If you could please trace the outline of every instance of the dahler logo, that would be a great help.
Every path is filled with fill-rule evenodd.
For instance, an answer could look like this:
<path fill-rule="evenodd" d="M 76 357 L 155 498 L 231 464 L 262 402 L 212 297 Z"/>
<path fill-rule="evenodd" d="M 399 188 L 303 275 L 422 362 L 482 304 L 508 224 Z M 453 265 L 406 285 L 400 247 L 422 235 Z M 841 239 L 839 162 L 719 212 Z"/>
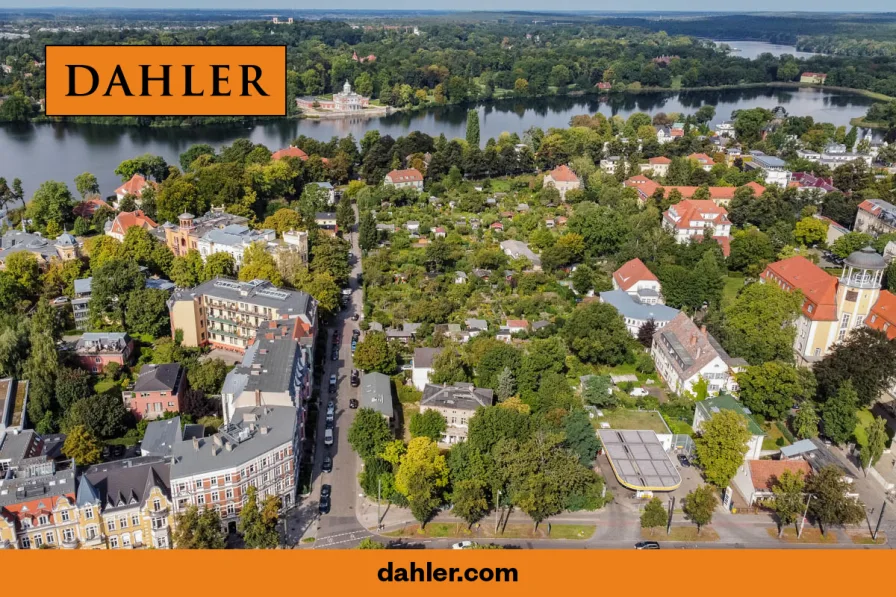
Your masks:
<path fill-rule="evenodd" d="M 286 46 L 61 46 L 47 45 L 46 50 L 46 115 L 51 116 L 285 116 L 287 108 L 286 79 Z"/>

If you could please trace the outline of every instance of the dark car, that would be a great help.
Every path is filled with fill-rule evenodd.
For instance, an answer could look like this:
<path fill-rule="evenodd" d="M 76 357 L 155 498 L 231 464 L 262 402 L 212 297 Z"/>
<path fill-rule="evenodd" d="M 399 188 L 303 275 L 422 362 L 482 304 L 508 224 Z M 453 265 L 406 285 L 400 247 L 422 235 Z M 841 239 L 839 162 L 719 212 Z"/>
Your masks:
<path fill-rule="evenodd" d="M 660 549 L 659 543 L 655 541 L 643 541 L 635 544 L 635 549 L 639 550 L 643 550 Z"/>
<path fill-rule="evenodd" d="M 350 399 L 349 401 L 349 405 L 350 409 L 357 409 L 359 405 L 359 403 L 357 399 Z"/>
<path fill-rule="evenodd" d="M 332 394 L 337 392 L 337 388 L 336 384 L 334 384 L 330 383 L 328 389 L 329 393 Z"/>
<path fill-rule="evenodd" d="M 322 514 L 326 514 L 330 512 L 330 499 L 328 498 L 321 497 L 319 504 L 319 512 Z"/>
<path fill-rule="evenodd" d="M 119 458 L 123 457 L 126 451 L 125 447 L 121 445 L 113 445 L 110 450 L 112 458 Z"/>
<path fill-rule="evenodd" d="M 321 490 L 321 497 L 324 498 L 329 498 L 331 495 L 331 489 L 332 491 L 331 485 L 327 484 L 323 484 Z"/>
<path fill-rule="evenodd" d="M 325 423 L 325 429 L 333 430 L 334 426 L 334 420 L 329 418 L 328 417 Z"/>
<path fill-rule="evenodd" d="M 332 472 L 333 468 L 333 460 L 331 456 L 326 456 L 323 461 L 322 466 L 322 471 L 328 473 Z"/>
<path fill-rule="evenodd" d="M 351 373 L 350 382 L 352 387 L 357 387 L 360 383 L 360 375 L 359 370 L 355 369 Z"/>
<path fill-rule="evenodd" d="M 339 359 L 339 353 L 338 349 L 332 351 L 331 357 L 333 361 L 338 361 Z"/>
<path fill-rule="evenodd" d="M 351 320 L 354 321 L 358 321 L 359 317 L 359 313 L 355 313 L 351 316 Z"/>
<path fill-rule="evenodd" d="M 686 455 L 679 453 L 677 456 L 677 458 L 682 467 L 690 467 L 690 462 Z"/>

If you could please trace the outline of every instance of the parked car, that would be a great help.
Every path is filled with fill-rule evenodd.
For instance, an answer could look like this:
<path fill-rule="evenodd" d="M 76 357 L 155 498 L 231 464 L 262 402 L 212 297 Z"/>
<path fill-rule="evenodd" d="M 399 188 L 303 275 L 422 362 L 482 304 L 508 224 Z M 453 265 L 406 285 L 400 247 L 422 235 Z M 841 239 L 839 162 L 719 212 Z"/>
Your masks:
<path fill-rule="evenodd" d="M 353 369 L 350 378 L 350 382 L 352 387 L 357 387 L 360 383 L 360 373 L 358 369 Z"/>
<path fill-rule="evenodd" d="M 338 348 L 336 348 L 332 351 L 331 358 L 334 362 L 339 360 L 339 352 Z"/>
<path fill-rule="evenodd" d="M 334 427 L 334 423 L 335 425 L 334 419 L 331 415 L 327 415 L 327 418 L 325 424 L 325 429 L 328 430 L 332 430 Z"/>
<path fill-rule="evenodd" d="M 645 388 L 641 387 L 636 387 L 630 391 L 630 396 L 635 397 L 643 397 L 649 394 Z"/>
<path fill-rule="evenodd" d="M 323 461 L 322 466 L 323 472 L 331 473 L 333 469 L 333 460 L 331 456 L 326 456 Z"/>
<path fill-rule="evenodd" d="M 330 498 L 326 498 L 322 497 L 319 502 L 319 512 L 322 514 L 326 514 L 330 512 L 330 508 L 331 506 L 330 502 Z"/>
<path fill-rule="evenodd" d="M 332 383 L 330 384 L 329 385 L 328 390 L 330 394 L 333 394 L 337 392 L 337 388 L 336 384 Z"/>
<path fill-rule="evenodd" d="M 358 321 L 359 317 L 359 313 L 355 313 L 351 316 L 351 320 L 354 321 Z"/>
<path fill-rule="evenodd" d="M 324 442 L 326 446 L 332 446 L 334 442 L 334 435 L 332 429 L 326 429 L 325 431 Z"/>
<path fill-rule="evenodd" d="M 335 414 L 335 410 L 336 406 L 335 402 L 333 400 L 329 400 L 327 404 L 327 408 L 326 411 L 328 415 L 333 414 Z"/>
<path fill-rule="evenodd" d="M 321 494 L 320 494 L 322 498 L 329 498 L 331 495 L 331 489 L 332 491 L 331 485 L 327 484 L 323 484 L 321 488 Z"/>
<path fill-rule="evenodd" d="M 682 467 L 691 467 L 690 462 L 687 456 L 684 454 L 678 453 L 677 458 Z"/>
<path fill-rule="evenodd" d="M 452 545 L 452 549 L 467 549 L 471 548 L 475 545 L 474 542 L 466 540 L 468 541 L 463 541 L 456 543 Z"/>
<path fill-rule="evenodd" d="M 660 549 L 660 544 L 655 541 L 643 541 L 635 544 L 635 549 L 639 550 Z"/>
<path fill-rule="evenodd" d="M 409 371 L 413 370 L 413 364 L 414 363 L 410 362 L 409 363 L 405 363 L 401 365 L 401 370 L 404 371 Z"/>
<path fill-rule="evenodd" d="M 359 403 L 357 399 L 350 399 L 349 404 L 350 409 L 357 409 L 359 405 Z"/>

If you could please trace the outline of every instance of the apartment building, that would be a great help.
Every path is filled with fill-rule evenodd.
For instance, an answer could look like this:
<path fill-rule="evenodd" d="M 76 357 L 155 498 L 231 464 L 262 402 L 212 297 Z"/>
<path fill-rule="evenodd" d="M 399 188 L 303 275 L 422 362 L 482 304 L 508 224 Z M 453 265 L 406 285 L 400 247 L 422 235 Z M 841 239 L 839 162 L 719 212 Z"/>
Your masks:
<path fill-rule="evenodd" d="M 175 514 L 192 505 L 215 508 L 230 530 L 235 530 L 239 514 L 247 499 L 247 490 L 250 485 L 256 487 L 260 500 L 269 495 L 280 496 L 283 509 L 291 507 L 295 502 L 302 440 L 298 414 L 299 410 L 292 406 L 258 406 L 237 408 L 230 423 L 223 426 L 214 436 L 177 441 L 173 449 L 170 475 Z"/>
<path fill-rule="evenodd" d="M 412 188 L 419 191 L 423 191 L 424 181 L 423 176 L 421 172 L 414 168 L 402 170 L 392 170 L 384 177 L 384 186 L 392 186 L 398 188 Z"/>
<path fill-rule="evenodd" d="M 435 410 L 444 416 L 447 422 L 447 427 L 439 443 L 443 445 L 451 445 L 465 440 L 467 436 L 469 419 L 473 416 L 478 408 L 493 405 L 494 395 L 492 389 L 482 388 L 476 388 L 473 384 L 458 382 L 450 386 L 434 384 L 426 384 L 420 403 L 420 414 L 430 410 Z"/>
<path fill-rule="evenodd" d="M 886 201 L 878 199 L 866 200 L 859 204 L 854 225 L 854 230 L 858 232 L 863 232 L 876 236 L 883 234 L 896 232 L 896 206 Z"/>
<path fill-rule="evenodd" d="M 70 548 L 77 547 L 79 537 L 78 514 L 75 502 L 75 472 L 73 463 L 61 463 L 58 469 L 55 462 L 43 455 L 44 441 L 32 430 L 8 430 L 0 433 L 0 549 L 37 549 L 43 546 Z"/>
<path fill-rule="evenodd" d="M 141 457 L 95 465 L 86 470 L 79 479 L 76 500 L 78 512 L 79 539 L 85 548 L 102 549 L 134 549 L 145 548 L 168 549 L 173 547 L 171 534 L 174 523 L 174 513 L 170 500 L 170 466 L 166 459 L 157 457 Z"/>
<path fill-rule="evenodd" d="M 273 406 L 291 406 L 303 409 L 300 415 L 300 423 L 304 421 L 304 403 L 311 398 L 314 335 L 306 335 L 298 317 L 265 321 L 257 331 L 240 364 L 229 372 L 222 387 L 222 408 L 225 423 L 231 421 L 237 409 L 256 405 Z"/>
<path fill-rule="evenodd" d="M 197 248 L 204 261 L 215 253 L 228 253 L 233 259 L 237 270 L 241 267 L 246 249 L 257 243 L 261 243 L 266 246 L 276 240 L 276 232 L 272 229 L 255 230 L 241 224 L 230 224 L 220 228 L 213 228 L 200 237 L 197 243 Z"/>
<path fill-rule="evenodd" d="M 123 367 L 129 365 L 133 360 L 135 345 L 133 339 L 125 332 L 93 332 L 83 334 L 78 340 L 75 346 L 75 352 L 77 360 L 80 366 L 96 374 L 101 374 L 109 363 L 115 363 Z"/>
<path fill-rule="evenodd" d="M 208 345 L 242 353 L 248 348 L 260 325 L 267 321 L 288 318 L 298 318 L 298 337 L 314 336 L 317 311 L 316 301 L 305 292 L 279 289 L 265 279 L 242 282 L 224 278 L 216 278 L 191 289 L 177 290 L 168 302 L 173 337 L 179 329 L 183 334 L 183 345 L 192 347 Z"/>
<path fill-rule="evenodd" d="M 200 239 L 212 230 L 222 230 L 229 226 L 246 226 L 249 222 L 247 218 L 231 214 L 225 212 L 223 207 L 213 207 L 210 211 L 199 217 L 189 213 L 184 213 L 179 216 L 177 225 L 167 222 L 162 225 L 164 231 L 166 244 L 176 256 L 186 255 L 189 250 L 199 250 Z"/>
<path fill-rule="evenodd" d="M 782 188 L 786 188 L 790 181 L 792 174 L 786 167 L 786 163 L 780 158 L 773 156 L 769 156 L 760 151 L 751 151 L 749 155 L 753 159 L 744 162 L 744 166 L 748 169 L 756 170 L 760 171 L 766 183 L 776 185 Z"/>
<path fill-rule="evenodd" d="M 187 382 L 185 369 L 178 363 L 148 364 L 142 367 L 133 389 L 122 393 L 124 403 L 137 419 L 152 419 L 160 417 L 166 412 L 180 412 L 180 402 L 186 389 Z"/>
<path fill-rule="evenodd" d="M 574 172 L 566 165 L 560 165 L 546 174 L 543 179 L 543 187 L 548 188 L 556 188 L 560 195 L 561 201 L 565 200 L 567 191 L 581 189 L 581 182 Z"/>

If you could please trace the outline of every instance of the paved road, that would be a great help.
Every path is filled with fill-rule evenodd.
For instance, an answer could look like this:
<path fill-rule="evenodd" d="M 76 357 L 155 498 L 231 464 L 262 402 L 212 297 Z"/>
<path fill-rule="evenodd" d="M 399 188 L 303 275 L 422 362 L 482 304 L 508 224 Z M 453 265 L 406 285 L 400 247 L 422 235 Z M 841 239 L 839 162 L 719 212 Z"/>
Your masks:
<path fill-rule="evenodd" d="M 351 387 L 350 380 L 352 365 L 351 345 L 352 331 L 359 326 L 350 318 L 354 312 L 361 313 L 363 302 L 362 289 L 358 283 L 358 275 L 361 271 L 361 262 L 357 234 L 351 234 L 352 269 L 350 278 L 351 304 L 338 314 L 333 325 L 327 331 L 327 353 L 325 357 L 325 368 L 320 388 L 321 402 L 317 431 L 311 494 L 304 499 L 298 513 L 301 520 L 298 525 L 304 532 L 304 537 L 316 537 L 314 547 L 339 546 L 344 548 L 346 543 L 355 543 L 365 536 L 370 536 L 356 517 L 356 501 L 360 490 L 357 480 L 360 465 L 360 461 L 348 443 L 348 432 L 357 411 L 349 408 L 349 400 L 358 397 L 358 389 Z M 325 447 L 324 440 L 326 403 L 330 398 L 336 402 L 336 413 L 333 446 Z M 328 514 L 318 515 L 318 508 L 321 486 L 326 483 L 332 486 L 331 509 Z M 339 361 L 331 360 L 333 330 L 339 331 Z M 337 374 L 337 392 L 334 396 L 327 393 L 330 374 Z M 325 455 L 333 456 L 333 472 L 325 473 L 321 469 Z"/>

